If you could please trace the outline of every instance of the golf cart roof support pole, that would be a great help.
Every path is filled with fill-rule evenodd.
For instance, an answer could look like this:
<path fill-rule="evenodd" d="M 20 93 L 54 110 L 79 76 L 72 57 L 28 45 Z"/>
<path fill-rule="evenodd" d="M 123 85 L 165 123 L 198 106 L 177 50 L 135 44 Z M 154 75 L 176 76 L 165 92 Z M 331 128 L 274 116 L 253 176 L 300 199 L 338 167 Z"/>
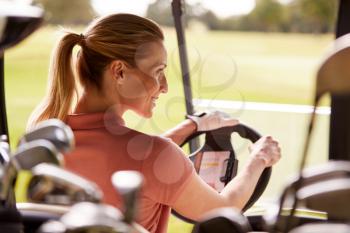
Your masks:
<path fill-rule="evenodd" d="M 1 135 L 5 135 L 7 136 L 7 140 L 9 140 L 8 132 L 7 119 L 6 111 L 5 90 L 4 71 L 4 51 L 0 51 L 0 105 L 1 103 L 0 110 L 0 137 Z"/>
<path fill-rule="evenodd" d="M 339 96 L 331 95 L 331 109 L 330 126 L 329 149 L 329 159 L 334 160 L 350 160 L 350 95 L 346 96 Z M 338 15 L 336 31 L 336 38 L 337 38 L 350 32 L 350 16 L 349 12 L 350 6 L 350 0 L 340 0 L 339 3 Z"/>
<path fill-rule="evenodd" d="M 184 0 L 173 0 L 171 6 L 172 4 L 172 10 L 177 37 L 178 45 L 180 60 L 182 75 L 186 108 L 186 114 L 193 114 L 194 110 L 192 100 L 192 93 L 190 77 L 189 65 L 187 51 L 185 36 L 184 27 L 184 9 L 185 5 Z M 194 139 L 189 142 L 190 148 L 190 152 L 193 153 L 199 146 L 198 139 Z"/>

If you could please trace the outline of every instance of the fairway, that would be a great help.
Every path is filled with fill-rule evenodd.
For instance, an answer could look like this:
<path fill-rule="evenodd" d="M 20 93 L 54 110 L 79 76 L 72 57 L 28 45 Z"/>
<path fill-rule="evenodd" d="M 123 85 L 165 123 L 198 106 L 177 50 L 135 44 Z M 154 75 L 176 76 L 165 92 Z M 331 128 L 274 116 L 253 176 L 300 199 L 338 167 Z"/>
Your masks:
<path fill-rule="evenodd" d="M 188 49 L 190 60 L 193 94 L 195 98 L 203 98 L 211 100 L 233 100 L 242 102 L 242 108 L 238 110 L 227 110 L 232 116 L 236 116 L 262 133 L 272 135 L 280 141 L 282 149 L 282 158 L 280 163 L 274 168 L 270 185 L 263 198 L 269 200 L 277 197 L 286 181 L 288 176 L 296 171 L 302 148 L 305 134 L 308 115 L 254 111 L 244 109 L 244 103 L 248 101 L 277 103 L 300 104 L 310 104 L 313 93 L 314 74 L 323 54 L 332 39 L 332 35 L 290 34 L 242 32 L 200 32 L 192 31 L 187 34 Z M 24 133 L 26 121 L 30 113 L 39 102 L 45 93 L 50 52 L 57 37 L 57 27 L 45 27 L 37 32 L 27 40 L 18 46 L 6 52 L 5 59 L 6 95 L 11 144 L 14 149 L 19 136 Z M 159 134 L 173 126 L 184 118 L 185 112 L 182 86 L 175 31 L 171 29 L 165 29 L 166 41 L 166 46 L 168 50 L 168 62 L 167 77 L 169 85 L 169 91 L 167 95 L 161 96 L 154 113 L 154 118 L 150 120 L 144 120 L 131 113 L 126 113 L 126 121 L 129 126 L 148 133 Z M 316 164 L 325 161 L 328 150 L 328 116 L 323 115 L 317 123 L 311 153 L 310 164 Z M 169 233 L 182 232 L 189 232 L 192 227 L 186 226 L 176 219 L 171 219 Z M 243 162 L 247 154 L 246 143 L 234 138 L 239 156 Z"/>

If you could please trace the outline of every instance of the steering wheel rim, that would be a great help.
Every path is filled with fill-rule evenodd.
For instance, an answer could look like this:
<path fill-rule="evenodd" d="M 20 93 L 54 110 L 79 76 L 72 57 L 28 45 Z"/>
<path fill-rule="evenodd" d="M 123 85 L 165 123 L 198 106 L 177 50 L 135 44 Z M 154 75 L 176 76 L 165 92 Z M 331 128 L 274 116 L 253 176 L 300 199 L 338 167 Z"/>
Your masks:
<path fill-rule="evenodd" d="M 238 164 L 231 141 L 231 135 L 236 132 L 241 137 L 251 141 L 253 143 L 254 143 L 261 138 L 261 134 L 252 128 L 244 124 L 241 123 L 234 126 L 229 127 L 225 127 L 210 131 L 200 131 L 193 134 L 188 137 L 181 145 L 182 146 L 189 142 L 191 140 L 205 133 L 205 143 L 202 147 L 189 156 L 193 163 L 193 161 L 191 158 L 201 151 L 207 150 L 218 151 L 228 151 L 232 152 L 233 158 L 229 158 L 236 163 L 232 166 L 233 168 L 231 177 L 225 177 L 230 178 L 225 185 L 236 176 L 235 171 L 233 171 L 237 169 Z M 241 211 L 244 212 L 252 206 L 259 198 L 265 190 L 269 181 L 271 175 L 272 169 L 271 167 L 266 167 L 260 176 L 256 186 L 253 193 Z M 196 221 L 185 217 L 178 213 L 172 209 L 172 214 L 186 222 L 191 223 L 196 223 Z"/>

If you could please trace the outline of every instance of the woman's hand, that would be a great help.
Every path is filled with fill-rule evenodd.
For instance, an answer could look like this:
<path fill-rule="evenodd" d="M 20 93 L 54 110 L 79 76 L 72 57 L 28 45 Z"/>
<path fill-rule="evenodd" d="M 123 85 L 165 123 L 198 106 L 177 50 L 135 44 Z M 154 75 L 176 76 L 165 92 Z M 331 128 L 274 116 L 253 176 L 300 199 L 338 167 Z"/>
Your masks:
<path fill-rule="evenodd" d="M 215 111 L 211 112 L 206 112 L 196 113 L 192 115 L 187 115 L 187 118 L 191 120 L 195 123 L 197 127 L 197 131 L 208 131 L 213 130 L 224 127 L 237 125 L 239 122 L 238 120 L 233 118 L 228 114 L 224 112 L 220 111 Z"/>
<path fill-rule="evenodd" d="M 244 166 L 234 179 L 231 180 L 220 193 L 218 193 L 208 185 L 195 173 L 194 174 L 186 187 L 172 207 L 178 212 L 187 217 L 196 220 L 204 213 L 213 209 L 223 207 L 235 207 L 239 209 L 243 208 L 252 195 L 263 170 L 267 167 L 274 165 L 281 158 L 280 148 L 277 141 L 270 136 L 264 136 L 251 146 L 250 151 L 251 151 L 250 156 L 251 155 L 249 163 Z"/>
<path fill-rule="evenodd" d="M 281 157 L 281 150 L 277 141 L 275 140 L 270 136 L 265 136 L 261 138 L 249 148 L 251 156 L 253 161 L 262 161 L 265 167 L 270 167 L 279 161 Z"/>
<path fill-rule="evenodd" d="M 191 179 L 186 187 L 172 206 L 179 213 L 191 219 L 198 220 L 205 212 L 222 207 L 235 207 L 239 209 L 243 208 L 252 195 L 263 170 L 267 167 L 271 166 L 277 162 L 281 157 L 280 148 L 277 141 L 269 136 L 264 136 L 251 146 L 250 150 L 251 152 L 250 163 L 243 167 L 236 177 L 230 181 L 220 193 L 218 193 L 201 179 L 196 173 L 193 173 Z"/>
<path fill-rule="evenodd" d="M 206 112 L 196 113 L 192 115 L 187 115 L 187 119 L 178 125 L 164 133 L 163 136 L 169 138 L 178 145 L 181 145 L 189 136 L 198 131 L 208 131 L 224 127 L 237 125 L 239 122 L 238 120 L 233 118 L 228 114 L 224 112 L 218 111 L 212 112 Z"/>

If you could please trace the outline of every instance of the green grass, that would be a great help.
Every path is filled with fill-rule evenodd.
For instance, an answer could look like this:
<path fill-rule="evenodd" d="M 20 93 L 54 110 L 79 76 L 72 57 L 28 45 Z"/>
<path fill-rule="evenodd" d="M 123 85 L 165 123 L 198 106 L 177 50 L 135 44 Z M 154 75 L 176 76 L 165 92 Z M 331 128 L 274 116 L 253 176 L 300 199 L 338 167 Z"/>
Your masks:
<path fill-rule="evenodd" d="M 316 68 L 326 47 L 332 39 L 331 35 L 280 34 L 276 33 L 222 32 L 208 32 L 204 33 L 188 32 L 187 37 L 192 79 L 193 94 L 195 98 L 221 99 L 247 101 L 301 104 L 309 104 L 311 99 Z M 55 32 L 58 28 L 45 27 L 18 46 L 8 51 L 5 56 L 6 92 L 11 144 L 14 148 L 19 137 L 24 132 L 26 121 L 30 113 L 39 102 L 45 93 L 50 52 L 57 37 Z M 277 197 L 285 182 L 287 176 L 295 172 L 301 153 L 305 132 L 307 116 L 298 114 L 259 112 L 250 111 L 242 109 L 242 111 L 228 111 L 233 115 L 250 124 L 265 134 L 271 134 L 279 140 L 282 146 L 283 156 L 280 163 L 275 166 L 270 186 L 262 197 L 266 200 Z M 130 127 L 135 127 L 142 131 L 158 134 L 173 126 L 183 119 L 185 113 L 183 101 L 182 88 L 175 32 L 170 29 L 165 29 L 166 37 L 166 45 L 169 57 L 167 74 L 169 85 L 169 93 L 161 97 L 160 101 L 154 114 L 154 118 L 150 120 L 143 120 L 131 113 L 127 113 L 126 120 Z M 323 116 L 317 125 L 309 164 L 317 164 L 326 160 L 328 129 L 328 117 Z M 169 232 L 190 232 L 191 227 L 172 217 Z M 245 143 L 235 139 L 239 153 L 239 157 L 243 162 L 246 152 Z"/>

